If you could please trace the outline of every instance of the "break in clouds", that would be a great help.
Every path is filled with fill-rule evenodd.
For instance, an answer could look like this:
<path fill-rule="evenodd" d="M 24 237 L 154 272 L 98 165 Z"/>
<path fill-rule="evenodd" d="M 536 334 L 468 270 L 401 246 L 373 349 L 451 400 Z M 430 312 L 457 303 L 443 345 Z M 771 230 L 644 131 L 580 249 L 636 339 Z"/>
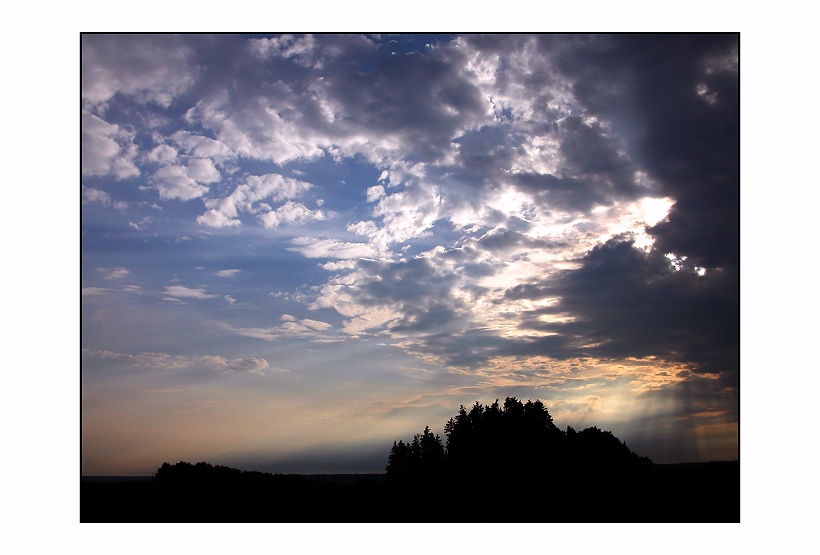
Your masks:
<path fill-rule="evenodd" d="M 549 381 L 554 364 L 588 362 L 657 361 L 653 369 L 674 367 L 683 381 L 706 375 L 722 388 L 735 388 L 738 379 L 739 299 L 738 39 L 736 35 L 513 35 L 420 37 L 383 35 L 175 36 L 82 35 L 82 157 L 84 240 L 84 303 L 120 294 L 167 306 L 209 302 L 233 308 L 273 301 L 287 303 L 246 320 L 214 310 L 209 321 L 224 334 L 269 342 L 302 337 L 310 342 L 377 340 L 450 371 L 491 381 L 501 375 L 530 385 Z M 164 243 L 231 248 L 223 267 L 212 267 L 191 255 L 188 268 L 203 266 L 195 278 L 135 265 L 93 262 L 94 249 L 112 248 L 84 239 L 104 232 L 113 245 Z M 300 259 L 278 269 L 295 276 L 289 284 L 265 284 L 265 275 L 239 261 L 250 250 Z M 531 372 L 526 361 L 543 361 Z"/>

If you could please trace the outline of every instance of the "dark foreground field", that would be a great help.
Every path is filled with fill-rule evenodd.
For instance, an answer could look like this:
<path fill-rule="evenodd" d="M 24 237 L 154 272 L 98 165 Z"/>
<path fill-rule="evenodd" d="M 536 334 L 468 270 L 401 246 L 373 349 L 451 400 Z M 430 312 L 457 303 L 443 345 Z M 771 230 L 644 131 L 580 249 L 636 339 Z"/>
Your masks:
<path fill-rule="evenodd" d="M 591 474 L 584 482 L 561 480 L 560 476 L 545 477 L 537 483 L 524 482 L 513 477 L 472 478 L 442 483 L 391 484 L 381 475 L 314 476 L 278 475 L 276 483 L 233 485 L 165 484 L 149 481 L 81 481 L 80 522 L 308 522 L 639 522 L 740 522 L 740 478 L 738 462 L 673 465 L 652 465 L 650 472 L 640 479 L 601 479 Z"/>

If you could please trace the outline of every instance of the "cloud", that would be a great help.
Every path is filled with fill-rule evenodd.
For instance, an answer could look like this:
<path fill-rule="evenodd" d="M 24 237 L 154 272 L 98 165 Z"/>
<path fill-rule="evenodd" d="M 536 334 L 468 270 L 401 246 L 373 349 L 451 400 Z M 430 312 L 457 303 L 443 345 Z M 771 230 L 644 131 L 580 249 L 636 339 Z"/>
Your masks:
<path fill-rule="evenodd" d="M 464 317 L 465 303 L 460 293 L 456 293 L 456 284 L 460 284 L 455 272 L 443 264 L 439 265 L 429 257 L 419 256 L 409 260 L 393 261 L 359 260 L 353 272 L 336 278 L 320 288 L 317 297 L 309 307 L 313 309 L 332 308 L 347 319 L 342 330 L 352 335 L 389 330 L 391 336 L 400 337 L 408 334 L 450 330 Z M 471 286 L 464 284 L 468 296 Z"/>
<path fill-rule="evenodd" d="M 418 182 L 411 185 L 404 190 L 384 197 L 376 205 L 373 210 L 373 215 L 382 218 L 383 225 L 380 231 L 384 232 L 384 241 L 379 241 L 388 244 L 405 241 L 422 235 L 429 230 L 440 217 L 439 207 L 441 194 L 439 188 L 426 182 Z"/>
<path fill-rule="evenodd" d="M 178 153 L 176 149 L 166 144 L 160 144 L 151 150 L 146 156 L 148 161 L 164 165 L 175 164 L 178 160 Z"/>
<path fill-rule="evenodd" d="M 376 185 L 367 189 L 366 193 L 367 197 L 367 202 L 375 202 L 385 196 L 385 188 L 381 185 Z"/>
<path fill-rule="evenodd" d="M 251 357 L 234 359 L 230 360 L 220 356 L 205 356 L 200 358 L 201 361 L 221 372 L 226 374 L 249 373 L 264 374 L 264 370 L 270 368 L 266 359 Z"/>
<path fill-rule="evenodd" d="M 352 269 L 356 267 L 355 259 L 348 259 L 337 262 L 333 261 L 327 262 L 323 264 L 319 266 L 328 271 L 340 271 Z"/>
<path fill-rule="evenodd" d="M 136 355 L 100 350 L 83 349 L 82 353 L 84 357 L 91 357 L 121 361 L 138 368 L 147 368 L 167 370 L 175 370 L 195 367 L 201 365 L 224 374 L 254 373 L 261 374 L 270 367 L 266 359 L 253 357 L 229 359 L 218 355 L 207 355 L 199 357 L 188 357 L 156 352 L 142 352 Z"/>
<path fill-rule="evenodd" d="M 734 70 L 738 46 L 737 35 L 683 35 L 652 36 L 643 40 L 635 35 L 592 40 L 576 54 L 579 62 L 565 68 L 569 76 L 583 79 L 574 89 L 579 100 L 600 119 L 610 120 L 614 129 L 622 128 L 632 130 L 632 145 L 646 174 L 653 179 L 662 195 L 676 200 L 667 220 L 650 229 L 659 250 L 694 257 L 694 262 L 705 268 L 729 266 L 737 268 L 739 227 L 739 145 L 737 133 L 739 126 L 739 83 Z M 696 92 L 702 83 L 718 100 L 713 104 L 705 102 Z M 666 53 L 660 59 L 648 59 L 639 54 L 648 48 Z M 610 82 L 617 85 L 605 88 L 594 84 Z M 664 71 L 663 67 L 676 67 L 674 72 Z"/>
<path fill-rule="evenodd" d="M 224 144 L 211 138 L 181 130 L 171 134 L 170 139 L 188 154 L 200 158 L 207 158 L 220 160 L 233 154 L 230 149 Z"/>
<path fill-rule="evenodd" d="M 86 187 L 82 185 L 83 198 L 83 202 L 98 202 L 104 205 L 111 205 L 111 196 L 107 192 L 100 190 Z"/>
<path fill-rule="evenodd" d="M 220 270 L 216 272 L 215 273 L 216 276 L 221 277 L 232 277 L 242 271 L 243 270 L 237 269 L 227 269 L 223 270 Z"/>
<path fill-rule="evenodd" d="M 321 210 L 312 211 L 302 204 L 289 201 L 283 205 L 276 209 L 259 215 L 259 218 L 265 228 L 270 229 L 276 229 L 280 224 L 293 225 L 301 225 L 310 221 L 320 221 L 326 218 Z"/>
<path fill-rule="evenodd" d="M 187 175 L 199 183 L 213 183 L 219 181 L 222 177 L 210 159 L 202 158 L 194 158 L 189 161 L 186 168 Z"/>
<path fill-rule="evenodd" d="M 113 290 L 109 288 L 93 287 L 84 287 L 81 292 L 82 296 L 92 296 L 103 295 Z"/>
<path fill-rule="evenodd" d="M 706 38 L 694 48 L 668 50 L 681 64 L 694 94 L 680 97 L 677 84 L 652 81 L 672 74 L 637 66 L 625 72 L 623 52 L 639 47 L 631 37 L 594 38 L 574 44 L 526 37 L 508 39 L 470 37 L 460 44 L 484 48 L 470 61 L 483 89 L 492 88 L 496 124 L 465 130 L 453 158 L 444 158 L 439 169 L 424 163 L 402 170 L 407 181 L 402 191 L 391 193 L 372 188 L 373 214 L 382 220 L 356 222 L 347 228 L 381 246 L 423 235 L 442 216 L 467 233 L 490 229 L 477 238 L 462 238 L 462 248 L 431 253 L 428 268 L 416 262 L 414 280 L 400 281 L 391 264 L 372 272 L 359 263 L 347 281 L 329 281 L 313 306 L 336 307 L 358 334 L 369 327 L 352 323 L 368 314 L 368 324 L 408 336 L 403 345 L 420 355 L 435 354 L 446 363 L 476 367 L 503 353 L 547 354 L 563 359 L 591 352 L 601 357 L 658 356 L 690 364 L 695 371 L 735 373 L 737 297 L 733 259 L 715 251 L 737 256 L 736 193 L 736 79 L 714 84 L 727 110 L 713 121 L 695 93 L 697 83 L 708 77 L 703 60 L 707 52 L 732 52 L 732 37 Z M 636 115 L 630 91 L 658 111 L 640 112 L 641 133 L 626 120 L 626 114 Z M 677 273 L 664 256 L 669 252 L 700 255 Z M 574 49 L 580 63 L 566 67 L 552 52 L 568 56 Z M 706 165 L 700 164 L 704 144 L 714 145 Z M 674 132 L 666 116 L 672 110 L 682 132 Z M 533 72 L 539 66 L 538 78 L 514 78 L 515 72 Z M 389 316 L 378 320 L 369 316 L 377 305 Z M 692 37 L 670 37 L 660 42 L 685 44 Z M 616 63 L 608 55 L 591 57 L 591 49 L 619 55 Z M 450 326 L 449 335 L 435 335 L 435 325 Z M 486 62 L 487 55 L 500 56 L 503 66 Z M 462 259 L 448 267 L 443 253 Z M 711 279 L 711 267 L 723 267 L 726 271 Z M 665 59 L 652 62 L 677 67 L 678 62 Z M 723 220 L 714 210 L 720 210 L 732 217 Z M 392 286 L 410 282 L 406 290 Z M 651 96 L 657 86 L 664 94 Z M 670 165 L 668 154 L 679 161 Z M 600 90 L 597 83 L 612 85 Z"/>
<path fill-rule="evenodd" d="M 351 67 L 327 65 L 338 71 L 333 82 L 322 85 L 319 89 L 336 109 L 336 119 L 344 121 L 346 128 L 357 135 L 368 132 L 372 135 L 383 137 L 381 144 L 369 152 L 360 147 L 364 154 L 374 160 L 380 149 L 388 148 L 405 153 L 408 158 L 435 160 L 450 149 L 450 141 L 466 127 L 474 125 L 477 118 L 483 118 L 486 113 L 486 100 L 463 68 L 464 58 L 457 49 L 444 46 L 429 49 L 424 55 L 409 56 L 391 56 L 383 59 L 369 72 L 356 71 Z M 355 147 L 353 141 L 337 141 L 345 151 Z"/>
<path fill-rule="evenodd" d="M 152 177 L 152 181 L 155 187 L 159 192 L 160 199 L 170 199 L 189 200 L 203 196 L 208 191 L 208 187 L 196 182 L 188 173 L 184 167 L 180 166 L 166 166 L 157 170 Z"/>
<path fill-rule="evenodd" d="M 299 322 L 305 327 L 319 331 L 324 331 L 333 327 L 329 324 L 324 322 L 308 319 L 304 319 Z"/>
<path fill-rule="evenodd" d="M 105 191 L 98 189 L 87 187 L 83 185 L 82 190 L 83 197 L 82 204 L 94 203 L 98 203 L 104 206 L 113 208 L 119 210 L 126 210 L 128 207 L 128 203 L 120 200 L 113 200 L 110 194 Z"/>
<path fill-rule="evenodd" d="M 210 227 L 219 228 L 237 226 L 241 225 L 241 221 L 237 218 L 229 218 L 223 213 L 216 210 L 212 209 L 207 211 L 203 214 L 197 217 L 198 223 Z"/>
<path fill-rule="evenodd" d="M 152 177 L 152 182 L 158 191 L 161 199 L 172 199 L 189 200 L 200 197 L 208 192 L 209 188 L 202 184 L 209 184 L 220 180 L 221 176 L 210 159 L 190 159 L 186 166 L 170 165 L 159 168 Z"/>
<path fill-rule="evenodd" d="M 103 279 L 120 279 L 125 277 L 129 275 L 130 271 L 128 269 L 120 267 L 115 268 L 97 268 L 97 271 L 103 273 Z"/>
<path fill-rule="evenodd" d="M 197 77 L 198 70 L 193 60 L 194 51 L 186 45 L 182 37 L 170 35 L 127 35 L 83 34 L 82 39 L 82 99 L 94 106 L 104 105 L 118 93 L 129 96 L 140 102 L 151 102 L 167 108 L 173 99 L 191 86 Z"/>
<path fill-rule="evenodd" d="M 302 104 L 312 102 L 318 108 L 321 103 L 312 91 L 306 91 L 305 99 L 283 80 L 264 84 L 268 90 L 258 92 L 259 85 L 250 83 L 248 89 L 224 89 L 200 101 L 188 112 L 191 120 L 211 131 L 219 142 L 224 145 L 235 155 L 282 164 L 298 159 L 311 159 L 323 156 L 326 139 L 314 130 L 315 126 L 303 112 Z M 236 99 L 235 95 L 241 95 L 248 98 Z"/>
<path fill-rule="evenodd" d="M 324 239 L 309 237 L 295 238 L 290 242 L 293 246 L 288 248 L 288 250 L 299 253 L 308 258 L 323 258 L 346 259 L 373 258 L 377 256 L 378 252 L 373 246 L 367 243 L 346 242 L 333 239 Z"/>
<path fill-rule="evenodd" d="M 351 273 L 335 278 L 322 287 L 311 308 L 333 308 L 347 319 L 342 330 L 354 335 L 389 332 L 390 337 L 405 337 L 399 344 L 413 354 L 456 367 L 480 368 L 495 357 L 512 355 L 549 356 L 559 360 L 592 355 L 605 359 L 632 357 L 659 357 L 689 365 L 694 371 L 734 374 L 732 353 L 738 339 L 732 325 L 738 314 L 731 274 L 724 274 L 706 282 L 707 274 L 677 258 L 672 265 L 662 253 L 634 248 L 635 235 L 616 236 L 594 248 L 576 264 L 547 273 L 540 264 L 523 264 L 522 254 L 533 259 L 539 251 L 547 262 L 552 253 L 563 253 L 568 242 L 536 239 L 527 233 L 532 226 L 523 221 L 517 229 L 499 228 L 456 249 L 434 249 L 407 261 L 357 261 Z M 497 262 L 518 259 L 518 264 L 506 268 Z"/>
<path fill-rule="evenodd" d="M 166 286 L 165 289 L 164 294 L 176 299 L 200 299 L 215 298 L 221 296 L 216 294 L 208 294 L 204 288 L 191 288 L 184 286 L 174 285 L 172 286 Z"/>
<path fill-rule="evenodd" d="M 310 319 L 303 319 L 299 320 L 290 315 L 284 315 L 280 318 L 285 322 L 279 326 L 264 328 L 239 328 L 223 324 L 223 328 L 242 336 L 255 338 L 267 341 L 275 341 L 284 338 L 289 338 L 300 337 L 316 341 L 326 340 L 333 337 L 323 333 L 332 330 L 333 326 L 326 322 Z"/>
<path fill-rule="evenodd" d="M 202 126 L 237 155 L 283 164 L 291 161 L 315 159 L 328 155 L 338 159 L 359 154 L 374 162 L 386 160 L 401 152 L 430 159 L 438 158 L 437 149 L 446 148 L 462 127 L 473 125 L 473 118 L 486 116 L 486 102 L 462 68 L 463 56 L 451 49 L 435 48 L 423 56 L 383 56 L 374 42 L 367 37 L 354 35 L 331 35 L 320 37 L 278 37 L 248 40 L 246 49 L 220 54 L 236 59 L 230 85 L 216 85 L 187 114 L 191 121 Z M 249 52 L 254 59 L 265 58 L 264 66 L 277 76 L 276 80 L 246 59 Z M 361 71 L 362 58 L 371 60 L 372 69 Z"/>
<path fill-rule="evenodd" d="M 590 252 L 577 270 L 569 270 L 535 288 L 520 286 L 507 291 L 509 295 L 520 295 L 531 300 L 549 297 L 559 299 L 556 303 L 524 313 L 520 327 L 526 329 L 552 331 L 567 339 L 561 349 L 573 348 L 605 357 L 654 356 L 689 363 L 694 371 L 728 374 L 733 377 L 737 374 L 738 316 L 737 274 L 726 270 L 700 275 L 693 266 L 679 262 L 676 268 L 660 252 L 645 253 L 633 247 L 630 241 L 616 238 Z M 573 314 L 571 322 L 548 322 L 540 318 L 562 313 Z M 556 347 L 552 344 L 542 346 L 545 353 Z M 535 339 L 529 348 L 538 350 L 539 341 Z"/>
<path fill-rule="evenodd" d="M 186 357 L 170 355 L 166 353 L 148 352 L 143 352 L 135 355 L 106 351 L 83 349 L 83 355 L 115 360 L 120 360 L 125 361 L 134 366 L 140 368 L 153 368 L 170 370 L 184 368 L 188 366 L 191 362 Z"/>
<path fill-rule="evenodd" d="M 244 183 L 240 184 L 228 196 L 218 199 L 212 198 L 204 201 L 208 211 L 196 219 L 200 224 L 212 227 L 220 227 L 242 225 L 238 216 L 240 212 L 256 213 L 264 209 L 260 202 L 266 200 L 278 202 L 298 197 L 313 187 L 310 183 L 297 180 L 277 174 L 266 174 L 261 176 L 250 175 Z M 303 222 L 311 219 L 320 220 L 324 218 L 321 211 L 311 211 L 302 205 L 295 203 L 288 203 L 275 212 L 270 210 L 259 217 L 265 227 L 276 227 L 280 221 L 292 222 Z"/>
<path fill-rule="evenodd" d="M 111 124 L 88 112 L 82 112 L 82 176 L 104 176 L 111 175 L 118 179 L 125 179 L 137 176 L 141 173 L 135 163 L 137 148 L 133 141 L 135 134 L 115 124 Z"/>
<path fill-rule="evenodd" d="M 316 48 L 316 43 L 312 35 L 306 35 L 299 37 L 295 37 L 289 34 L 285 34 L 280 36 L 271 38 L 254 39 L 248 40 L 248 48 L 254 54 L 262 58 L 273 56 L 284 58 L 296 58 L 298 64 L 308 66 L 312 65 L 312 58 Z"/>

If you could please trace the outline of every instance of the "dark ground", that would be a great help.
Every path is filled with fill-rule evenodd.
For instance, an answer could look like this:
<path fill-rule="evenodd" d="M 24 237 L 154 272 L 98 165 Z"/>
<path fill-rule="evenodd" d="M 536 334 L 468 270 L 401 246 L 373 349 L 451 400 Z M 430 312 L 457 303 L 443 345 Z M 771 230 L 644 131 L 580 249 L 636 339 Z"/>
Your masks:
<path fill-rule="evenodd" d="M 546 478 L 537 484 L 523 483 L 512 478 L 466 479 L 458 483 L 392 485 L 381 475 L 345 475 L 283 476 L 279 483 L 262 485 L 222 485 L 162 484 L 143 479 L 83 478 L 80 485 L 80 522 L 152 523 L 157 522 L 300 522 L 313 523 L 336 522 L 622 522 L 690 523 L 711 522 L 729 523 L 740 522 L 740 483 L 739 462 L 703 463 L 701 464 L 653 465 L 647 476 L 640 480 L 621 480 L 591 476 L 583 483 L 562 481 L 559 476 Z"/>

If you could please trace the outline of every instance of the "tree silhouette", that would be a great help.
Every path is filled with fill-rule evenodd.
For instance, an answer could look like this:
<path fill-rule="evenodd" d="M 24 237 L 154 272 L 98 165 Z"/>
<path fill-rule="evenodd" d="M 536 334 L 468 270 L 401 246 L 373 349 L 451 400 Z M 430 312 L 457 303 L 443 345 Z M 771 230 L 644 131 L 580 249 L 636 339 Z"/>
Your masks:
<path fill-rule="evenodd" d="M 439 436 L 432 433 L 427 425 L 422 434 L 415 434 L 412 443 L 406 444 L 402 441 L 394 442 L 388 460 L 386 470 L 387 478 L 394 482 L 405 482 L 409 480 L 431 479 L 440 475 L 442 470 L 445 457 L 445 450 Z"/>
<path fill-rule="evenodd" d="M 200 462 L 193 464 L 183 461 L 172 465 L 165 461 L 153 475 L 153 482 L 162 485 L 263 485 L 310 485 L 311 481 L 298 474 L 274 474 L 255 471 L 243 471 L 233 468 L 219 465 L 213 466 L 205 462 Z"/>
<path fill-rule="evenodd" d="M 398 444 L 395 440 L 388 459 L 388 464 L 386 468 L 386 473 L 389 479 L 396 481 L 404 481 L 413 473 L 411 460 L 413 456 L 412 450 L 409 444 L 406 444 L 399 439 Z"/>
<path fill-rule="evenodd" d="M 508 485 L 514 482 L 543 483 L 560 475 L 566 478 L 586 479 L 593 473 L 607 476 L 639 472 L 652 463 L 648 458 L 638 456 L 610 432 L 593 427 L 577 432 L 569 426 L 565 433 L 556 426 L 546 406 L 539 400 L 523 403 L 514 397 L 507 397 L 501 406 L 498 401 L 486 406 L 476 401 L 469 411 L 462 405 L 455 416 L 445 423 L 446 449 L 426 426 L 423 433 L 414 435 L 412 443 L 394 442 L 386 470 L 388 479 L 395 482 L 429 480 L 434 477 L 444 478 L 451 483 L 474 483 L 476 479 L 501 481 Z"/>

